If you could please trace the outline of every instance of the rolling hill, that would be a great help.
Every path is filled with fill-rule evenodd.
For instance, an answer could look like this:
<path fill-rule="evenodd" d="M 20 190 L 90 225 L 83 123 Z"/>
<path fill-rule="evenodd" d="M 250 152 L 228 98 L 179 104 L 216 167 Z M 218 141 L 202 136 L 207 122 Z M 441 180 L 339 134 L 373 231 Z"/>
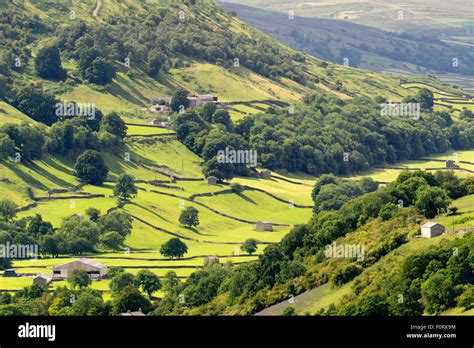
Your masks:
<path fill-rule="evenodd" d="M 377 3 L 349 2 L 342 1 L 332 2 L 306 3 L 301 1 L 263 2 L 228 1 L 221 4 L 227 9 L 235 12 L 243 20 L 289 46 L 317 57 L 341 64 L 348 58 L 347 65 L 394 74 L 435 75 L 444 80 L 449 81 L 456 76 L 467 88 L 473 88 L 472 81 L 473 69 L 469 58 L 462 63 L 463 67 L 453 65 L 452 61 L 454 57 L 468 57 L 472 55 L 471 45 L 462 41 L 460 45 L 456 40 L 469 39 L 472 35 L 472 29 L 469 25 L 468 13 L 464 14 L 453 11 L 452 17 L 466 17 L 464 28 L 453 24 L 455 18 L 449 18 L 449 11 L 433 6 L 431 14 L 429 10 L 431 4 L 420 2 L 394 5 L 382 2 Z M 404 18 L 397 20 L 397 11 L 402 11 Z M 294 18 L 289 19 L 289 13 L 293 14 Z"/>
<path fill-rule="evenodd" d="M 51 235 L 66 235 L 68 222 L 102 228 L 112 213 L 126 213 L 133 223 L 130 232 L 118 247 L 109 247 L 102 239 L 91 249 L 83 250 L 79 239 L 73 252 L 45 252 L 37 259 L 14 259 L 11 265 L 21 276 L 14 279 L 0 278 L 0 293 L 21 293 L 23 288 L 32 284 L 34 274 L 51 274 L 54 266 L 82 256 L 134 274 L 147 269 L 163 280 L 174 272 L 189 302 L 182 309 L 176 301 L 178 292 L 163 289 L 152 292 L 150 299 L 162 299 L 157 314 L 252 314 L 283 299 L 289 287 L 297 286 L 300 294 L 318 284 L 318 294 L 327 294 L 326 275 L 345 264 L 332 261 L 317 266 L 311 250 L 303 250 L 296 260 L 284 259 L 278 248 L 286 244 L 285 253 L 291 254 L 292 238 L 300 231 L 313 226 L 313 190 L 321 165 L 299 171 L 310 159 L 339 170 L 357 182 L 368 176 L 388 186 L 400 174 L 421 166 L 432 172 L 443 167 L 452 154 L 451 145 L 459 147 L 457 161 L 465 178 L 472 177 L 472 150 L 460 151 L 472 138 L 471 124 L 427 109 L 423 114 L 429 124 L 420 126 L 410 120 L 381 118 L 374 100 L 400 101 L 427 86 L 434 92 L 439 109 L 450 111 L 448 106 L 468 97 L 464 92 L 430 78 L 406 80 L 360 69 L 333 64 L 288 47 L 249 25 L 210 0 L 81 1 L 15 0 L 0 4 L 0 55 L 6 59 L 0 66 L 0 86 L 7 86 L 0 94 L 0 127 L 6 155 L 0 161 L 0 195 L 15 204 L 15 216 L 3 218 L 1 240 L 31 241 L 24 231 L 33 229 L 38 216 L 50 224 Z M 368 242 L 370 252 L 379 252 L 390 260 L 401 244 L 399 238 L 412 237 L 422 219 L 414 207 L 403 209 L 394 227 L 371 216 L 376 209 L 371 207 L 354 218 L 346 209 L 352 230 L 341 241 Z M 225 143 L 235 141 L 255 141 L 265 153 L 265 163 L 273 170 L 269 179 L 261 175 L 264 166 L 240 171 L 213 184 L 204 177 L 214 158 L 209 153 Z M 216 111 L 206 120 L 202 109 L 166 114 L 173 126 L 171 130 L 149 124 L 158 116 L 146 110 L 153 98 L 170 96 L 181 90 L 193 94 L 214 94 L 229 108 L 229 120 L 216 122 Z M 24 90 L 52 97 L 54 101 L 92 103 L 104 114 L 99 127 L 78 117 L 42 124 L 51 108 L 35 109 L 44 102 L 38 97 L 30 105 L 19 97 Z M 88 150 L 97 152 L 108 171 L 100 183 L 79 179 L 78 161 Z M 58 49 L 62 77 L 39 76 L 38 62 L 49 44 Z M 188 253 L 178 258 L 164 256 L 162 246 L 174 237 L 186 243 Z M 137 196 L 118 199 L 115 190 L 124 174 L 132 175 Z M 472 195 L 459 200 L 459 224 L 471 228 L 470 209 Z M 360 152 L 371 154 L 371 163 L 380 163 L 382 145 L 390 151 L 393 168 L 372 168 Z M 108 279 L 91 283 L 107 300 L 116 301 Z M 270 167 L 275 158 L 291 162 L 297 153 L 308 157 L 299 157 L 297 170 Z M 186 208 L 194 208 L 199 213 L 199 224 L 188 226 L 180 218 Z M 255 271 L 274 251 L 280 276 L 270 265 L 268 272 Z M 328 236 L 338 229 L 331 225 L 338 220 L 333 210 L 322 217 Z M 356 147 L 350 154 L 362 164 L 351 172 L 342 155 Z M 384 258 L 366 266 L 361 277 L 379 267 L 386 269 Z M 413 157 L 418 152 L 432 157 L 398 163 L 395 159 Z M 223 267 L 205 265 L 205 257 L 216 256 Z M 256 224 L 271 221 L 273 231 L 258 231 Z M 28 149 L 17 139 L 38 141 L 38 148 Z M 406 143 L 413 139 L 420 142 L 427 137 L 429 141 L 412 150 Z M 31 158 L 16 160 L 16 153 L 35 150 Z M 249 239 L 257 245 L 251 252 L 240 247 Z M 361 193 L 359 209 L 373 200 Z M 58 314 L 50 307 L 37 310 L 41 315 Z M 58 280 L 48 291 L 71 284 Z M 229 293 L 241 297 L 227 306 Z M 350 293 L 348 284 L 333 297 Z M 348 150 L 341 146 L 329 147 L 338 141 L 347 142 Z M 418 242 L 411 240 L 400 248 L 409 249 Z M 99 209 L 94 222 L 89 208 Z M 312 314 L 324 306 L 311 305 Z M 308 144 L 296 143 L 305 130 L 303 138 Z M 313 281 L 320 267 L 323 277 Z M 438 149 L 450 150 L 443 154 L 434 155 Z M 306 268 L 311 271 L 307 279 L 302 277 Z M 366 194 L 386 194 L 383 189 Z M 33 241 L 44 243 L 43 234 Z M 273 134 L 283 139 L 280 147 Z M 0 307 L 0 313 L 6 313 L 9 307 Z M 296 113 L 285 110 L 296 105 Z M 239 285 L 251 281 L 249 289 Z M 30 314 L 22 306 L 19 313 Z M 463 142 L 452 140 L 458 134 Z M 100 167 L 100 160 L 89 167 Z M 388 139 L 375 131 L 386 132 Z M 450 218 L 440 214 L 439 221 Z"/>

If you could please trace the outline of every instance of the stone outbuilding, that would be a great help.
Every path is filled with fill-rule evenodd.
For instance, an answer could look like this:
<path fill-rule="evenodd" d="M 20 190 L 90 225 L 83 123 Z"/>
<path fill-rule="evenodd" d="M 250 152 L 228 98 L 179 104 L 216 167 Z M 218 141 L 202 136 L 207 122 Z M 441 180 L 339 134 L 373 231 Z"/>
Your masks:
<path fill-rule="evenodd" d="M 270 180 L 272 177 L 271 171 L 266 169 L 264 170 L 262 170 L 259 174 L 262 179 Z"/>
<path fill-rule="evenodd" d="M 44 287 L 48 287 L 51 282 L 51 278 L 46 277 L 41 275 L 38 275 L 33 278 L 33 284 L 36 284 Z"/>
<path fill-rule="evenodd" d="M 205 266 L 212 266 L 214 264 L 219 264 L 220 262 L 219 257 L 215 256 L 207 256 L 203 258 L 204 267 Z"/>
<path fill-rule="evenodd" d="M 72 271 L 77 269 L 86 271 L 89 276 L 93 279 L 102 279 L 107 274 L 108 270 L 107 266 L 101 263 L 85 258 L 82 258 L 77 260 L 69 262 L 53 267 L 53 279 L 67 279 L 72 272 Z"/>
<path fill-rule="evenodd" d="M 138 311 L 134 311 L 128 310 L 127 312 L 121 313 L 120 312 L 119 316 L 134 316 L 132 317 L 139 316 L 146 316 L 142 311 L 140 308 Z"/>
<path fill-rule="evenodd" d="M 256 231 L 264 232 L 267 231 L 273 231 L 273 226 L 272 222 L 264 221 L 262 222 L 257 222 L 256 225 Z"/>
<path fill-rule="evenodd" d="M 211 176 L 207 178 L 207 183 L 210 185 L 217 185 L 218 179 L 216 177 L 212 176 Z"/>
<path fill-rule="evenodd" d="M 421 237 L 426 238 L 432 238 L 441 235 L 445 232 L 445 227 L 442 225 L 438 223 L 434 222 L 426 222 L 428 223 L 424 223 L 421 227 Z"/>

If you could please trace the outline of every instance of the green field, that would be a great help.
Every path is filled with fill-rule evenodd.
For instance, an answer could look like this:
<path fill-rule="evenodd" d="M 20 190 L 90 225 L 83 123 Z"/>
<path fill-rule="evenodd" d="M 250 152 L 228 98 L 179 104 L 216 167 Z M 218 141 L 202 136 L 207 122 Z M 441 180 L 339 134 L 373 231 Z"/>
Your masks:
<path fill-rule="evenodd" d="M 428 156 L 427 159 L 439 160 L 437 161 L 405 161 L 394 164 L 393 166 L 408 169 L 412 169 L 419 168 L 425 170 L 429 167 L 433 173 L 437 169 L 446 168 L 445 163 L 440 161 L 454 160 L 460 167 L 469 170 L 474 170 L 474 165 L 472 164 L 460 163 L 460 161 L 470 162 L 474 163 L 474 150 L 469 150 L 467 151 L 450 151 L 443 154 Z M 348 176 L 351 179 L 358 180 L 363 177 L 370 177 L 379 182 L 386 183 L 394 181 L 403 169 L 397 169 L 381 168 L 379 169 L 374 169 L 355 175 Z M 455 172 L 457 176 L 466 178 L 474 175 L 474 173 L 460 170 L 456 170 Z"/>
<path fill-rule="evenodd" d="M 148 126 L 131 125 L 127 125 L 128 128 L 127 133 L 128 136 L 149 135 L 155 135 L 168 134 L 173 133 L 172 131 L 164 128 Z"/>
<path fill-rule="evenodd" d="M 238 221 L 239 219 L 261 221 L 270 219 L 277 223 L 292 225 L 307 222 L 311 215 L 311 209 L 290 208 L 288 203 L 281 202 L 262 192 L 245 191 L 240 194 L 229 194 L 214 196 L 209 200 L 198 197 L 193 202 L 188 198 L 195 194 L 216 192 L 229 189 L 229 185 L 210 185 L 203 181 L 178 181 L 166 187 L 158 187 L 146 182 L 137 184 L 141 189 L 132 204 L 127 204 L 123 209 L 139 219 L 134 218 L 132 234 L 126 239 L 125 248 L 121 251 L 99 250 L 97 254 L 85 256 L 111 266 L 120 266 L 135 274 L 141 268 L 148 268 L 160 277 L 172 269 L 181 277 L 187 277 L 203 265 L 203 256 L 218 255 L 221 263 L 231 262 L 236 263 L 255 261 L 268 243 L 276 243 L 290 230 L 292 226 L 275 226 L 273 232 L 256 232 L 254 223 Z M 127 172 L 133 174 L 137 180 L 169 180 L 168 176 L 154 172 L 153 169 L 176 175 L 202 179 L 200 159 L 172 137 L 127 140 L 127 150 L 131 155 L 129 161 L 116 155 L 103 154 L 110 171 L 109 178 L 116 178 L 120 173 Z M 72 163 L 66 159 L 51 157 L 47 159 L 27 164 L 4 162 L 0 163 L 0 176 L 9 178 L 10 182 L 0 182 L 0 190 L 6 197 L 11 197 L 20 205 L 24 206 L 32 202 L 27 195 L 27 188 L 32 186 L 35 197 L 47 197 L 46 190 L 65 188 L 79 184 L 73 174 Z M 47 221 L 53 222 L 54 227 L 59 227 L 63 218 L 76 214 L 84 214 L 88 207 L 98 208 L 103 213 L 118 204 L 112 193 L 113 183 L 105 183 L 101 186 L 85 185 L 80 191 L 105 196 L 96 198 L 69 198 L 74 192 L 52 194 L 49 200 L 37 202 L 36 206 L 18 214 L 19 218 L 39 214 Z M 310 187 L 288 183 L 278 180 L 242 179 L 242 184 L 263 189 L 285 200 L 294 200 L 296 204 L 310 204 Z M 63 258 L 14 261 L 13 266 L 20 274 L 51 274 L 53 266 L 75 259 L 75 257 Z M 160 246 L 177 234 L 188 245 L 188 253 L 183 260 L 166 260 L 159 252 Z M 192 229 L 180 225 L 178 220 L 182 207 L 195 206 L 199 211 L 200 225 Z M 0 278 L 0 290 L 18 290 L 32 283 L 32 278 L 27 276 L 18 278 Z M 256 238 L 260 243 L 257 252 L 252 256 L 243 255 L 239 247 L 247 238 Z M 93 287 L 107 290 L 106 282 L 94 282 Z M 54 282 L 54 287 L 62 283 Z M 165 193 L 178 196 L 171 197 Z"/>
<path fill-rule="evenodd" d="M 474 196 L 470 195 L 459 199 L 452 202 L 451 206 L 457 207 L 458 209 L 457 214 L 450 216 L 445 216 L 447 215 L 437 217 L 436 221 L 446 226 L 447 229 L 451 230 L 455 230 L 467 228 L 474 228 Z"/>

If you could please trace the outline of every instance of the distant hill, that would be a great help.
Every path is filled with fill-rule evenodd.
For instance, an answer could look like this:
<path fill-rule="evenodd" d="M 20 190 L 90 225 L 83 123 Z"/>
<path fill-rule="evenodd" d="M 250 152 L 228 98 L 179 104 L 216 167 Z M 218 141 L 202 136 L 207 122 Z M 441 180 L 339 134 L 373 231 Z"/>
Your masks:
<path fill-rule="evenodd" d="M 54 1 L 15 1 L 9 1 L 9 6 L 0 5 L 2 16 L 0 23 L 3 37 L 0 47 L 0 55 L 4 56 L 5 65 L 0 71 L 0 75 L 9 76 L 14 88 L 31 83 L 42 83 L 44 89 L 55 94 L 64 100 L 80 102 L 95 102 L 100 109 L 108 112 L 119 108 L 121 112 L 132 113 L 145 108 L 152 98 L 170 94 L 178 88 L 185 88 L 191 93 L 205 93 L 218 95 L 222 101 L 242 101 L 272 99 L 289 101 L 299 100 L 310 91 L 321 90 L 347 99 L 354 95 L 379 95 L 395 100 L 407 95 L 407 91 L 399 86 L 399 80 L 373 73 L 327 64 L 318 59 L 297 52 L 284 46 L 243 22 L 211 1 L 201 1 L 196 4 L 190 1 L 175 2 L 163 0 L 149 1 L 145 3 L 107 2 L 85 1 L 58 2 Z M 85 81 L 79 70 L 80 53 L 83 49 L 97 47 L 102 55 L 116 66 L 116 75 L 110 84 L 102 87 Z M 68 78 L 61 82 L 42 78 L 35 74 L 34 59 L 40 49 L 48 44 L 58 44 L 63 67 Z M 151 76 L 148 70 L 152 61 L 159 67 L 159 72 Z M 16 58 L 20 58 L 21 66 L 15 66 Z M 28 21 L 29 26 L 18 25 Z"/>
<path fill-rule="evenodd" d="M 413 73 L 454 73 L 468 75 L 474 75 L 474 52 L 470 46 L 453 44 L 441 40 L 436 37 L 421 36 L 413 35 L 408 32 L 393 32 L 358 24 L 348 16 L 339 19 L 313 18 L 303 11 L 299 10 L 293 11 L 295 17 L 291 20 L 289 13 L 223 2 L 222 4 L 226 9 L 236 12 L 239 18 L 261 30 L 289 46 L 308 53 L 320 58 L 336 63 L 373 70 L 398 70 Z M 453 62 L 454 56 L 463 61 L 457 67 Z"/>

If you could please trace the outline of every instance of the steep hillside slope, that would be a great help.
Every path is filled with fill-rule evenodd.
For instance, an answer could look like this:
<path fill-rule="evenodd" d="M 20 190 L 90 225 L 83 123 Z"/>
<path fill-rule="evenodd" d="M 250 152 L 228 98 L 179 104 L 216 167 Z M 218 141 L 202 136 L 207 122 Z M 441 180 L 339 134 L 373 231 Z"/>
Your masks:
<path fill-rule="evenodd" d="M 182 87 L 193 93 L 215 93 L 224 101 L 243 101 L 259 99 L 275 99 L 289 101 L 300 99 L 309 91 L 324 90 L 346 98 L 356 95 L 380 95 L 396 100 L 408 93 L 398 86 L 397 80 L 373 73 L 331 65 L 327 66 L 319 60 L 296 53 L 242 22 L 211 1 L 201 1 L 194 5 L 186 1 L 151 0 L 144 2 L 119 2 L 103 1 L 97 10 L 95 1 L 63 1 L 25 1 L 13 0 L 3 9 L 5 32 L 0 48 L 15 84 L 23 84 L 42 81 L 44 88 L 58 95 L 63 99 L 80 102 L 93 101 L 106 112 L 116 109 L 126 112 L 136 112 L 149 104 L 149 99 L 170 94 L 177 88 Z M 78 49 L 87 41 L 94 43 L 110 59 L 120 67 L 111 85 L 103 87 L 81 83 L 77 71 Z M 33 59 L 42 45 L 59 42 L 64 67 L 68 74 L 68 79 L 61 83 L 39 79 L 33 72 Z M 161 68 L 159 74 L 151 77 L 146 72 L 152 48 L 157 50 Z M 22 32 L 10 24 L 25 21 L 29 13 L 34 13 L 29 25 Z M 15 39 L 21 35 L 25 36 L 19 41 Z M 15 66 L 17 57 L 21 66 Z"/>
<path fill-rule="evenodd" d="M 345 58 L 349 59 L 349 65 L 378 71 L 382 69 L 389 70 L 398 69 L 413 73 L 430 72 L 446 72 L 470 75 L 474 75 L 474 66 L 471 62 L 472 51 L 470 47 L 449 44 L 435 39 L 431 40 L 406 33 L 402 34 L 384 31 L 379 29 L 361 25 L 348 21 L 323 18 L 306 18 L 303 13 L 297 12 L 294 18 L 290 19 L 288 14 L 274 11 L 268 11 L 253 7 L 249 7 L 230 3 L 221 3 L 225 8 L 236 12 L 239 18 L 290 46 L 313 55 L 342 65 Z M 453 66 L 452 57 L 462 57 L 466 60 L 462 67 Z"/>

